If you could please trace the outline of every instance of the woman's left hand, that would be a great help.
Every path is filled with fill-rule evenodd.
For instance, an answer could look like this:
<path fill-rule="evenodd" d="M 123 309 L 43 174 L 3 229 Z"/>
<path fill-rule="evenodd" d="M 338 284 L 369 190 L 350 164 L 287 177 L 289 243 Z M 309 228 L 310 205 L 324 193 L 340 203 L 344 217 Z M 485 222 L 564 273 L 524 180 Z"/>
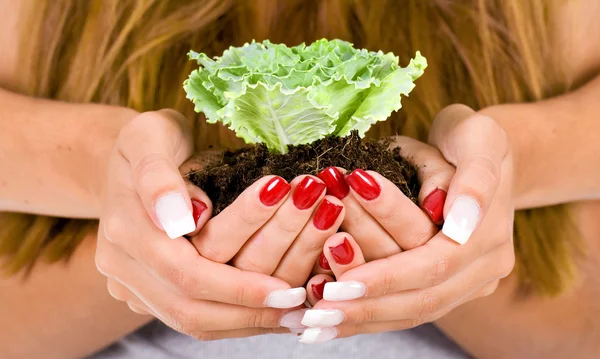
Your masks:
<path fill-rule="evenodd" d="M 514 267 L 514 252 L 512 238 L 514 207 L 512 196 L 512 159 L 506 134 L 493 119 L 478 114 L 465 106 L 453 105 L 445 109 L 436 117 L 430 135 L 430 143 L 440 150 L 406 138 L 397 139 L 404 156 L 413 160 L 419 168 L 422 185 L 419 202 L 432 220 L 425 224 L 417 207 L 410 208 L 400 191 L 389 181 L 375 172 L 355 171 L 346 178 L 353 194 L 343 199 L 350 220 L 342 225 L 349 234 L 336 234 L 325 243 L 324 254 L 337 280 L 333 282 L 322 274 L 308 282 L 309 297 L 314 302 L 320 298 L 319 288 L 326 279 L 322 299 L 304 315 L 303 324 L 312 328 L 305 330 L 300 342 L 311 343 L 359 334 L 405 329 L 436 320 L 462 303 L 494 292 L 500 279 L 508 275 Z M 393 250 L 392 242 L 398 246 L 397 253 L 365 264 L 365 253 L 378 253 L 377 246 L 386 245 L 388 252 Z M 441 219 L 441 212 L 445 221 L 442 230 L 423 240 L 418 234 L 431 233 L 432 223 Z M 367 233 L 384 233 L 383 238 L 367 238 Z M 360 222 L 360 239 L 353 231 Z M 355 200 L 361 208 L 351 205 Z"/>

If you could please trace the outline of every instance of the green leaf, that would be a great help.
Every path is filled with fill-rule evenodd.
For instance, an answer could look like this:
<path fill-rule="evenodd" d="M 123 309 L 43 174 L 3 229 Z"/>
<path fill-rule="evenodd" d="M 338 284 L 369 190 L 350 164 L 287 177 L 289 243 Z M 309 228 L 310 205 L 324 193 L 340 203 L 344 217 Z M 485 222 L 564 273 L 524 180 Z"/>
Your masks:
<path fill-rule="evenodd" d="M 399 67 L 395 54 L 355 49 L 350 43 L 340 40 L 321 39 L 307 46 L 303 44 L 292 47 L 267 41 L 248 43 L 240 47 L 230 47 L 222 56 L 211 59 L 207 55 L 190 51 L 189 59 L 197 61 L 200 68 L 192 72 L 184 84 L 187 96 L 195 105 L 195 111 L 204 113 L 210 123 L 221 122 L 229 127 L 248 143 L 265 143 L 271 151 L 286 153 L 288 145 L 307 144 L 329 135 L 345 136 L 357 129 L 362 137 L 374 123 L 387 119 L 391 113 L 401 108 L 401 95 L 407 96 L 414 87 L 414 81 L 421 76 L 427 65 L 426 59 L 418 52 L 406 68 Z"/>
<path fill-rule="evenodd" d="M 271 87 L 262 83 L 254 85 L 248 85 L 244 93 L 230 100 L 229 104 L 219 113 L 225 123 L 248 143 L 265 143 L 270 150 L 286 153 L 288 144 L 304 144 L 313 142 L 332 132 L 334 128 L 334 118 L 328 115 L 325 108 L 314 104 L 309 99 L 305 88 L 288 91 L 282 88 L 282 84 L 278 83 Z"/>

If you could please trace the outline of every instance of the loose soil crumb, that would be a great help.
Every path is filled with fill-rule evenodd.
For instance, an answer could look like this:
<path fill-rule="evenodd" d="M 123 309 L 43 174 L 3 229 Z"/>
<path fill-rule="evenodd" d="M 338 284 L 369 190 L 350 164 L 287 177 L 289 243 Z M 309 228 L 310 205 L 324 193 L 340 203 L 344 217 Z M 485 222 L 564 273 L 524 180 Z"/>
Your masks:
<path fill-rule="evenodd" d="M 234 201 L 244 190 L 261 177 L 269 175 L 278 175 L 289 181 L 302 174 L 316 175 L 328 166 L 336 166 L 346 169 L 348 173 L 357 168 L 376 171 L 391 181 L 416 204 L 420 185 L 418 181 L 416 168 L 399 154 L 399 148 L 389 150 L 389 142 L 372 142 L 362 141 L 356 132 L 346 138 L 328 137 L 308 145 L 290 146 L 287 154 L 272 154 L 263 144 L 224 154 L 221 160 L 210 164 L 202 170 L 187 173 L 191 182 L 206 192 L 213 204 L 213 214 L 216 215 Z"/>

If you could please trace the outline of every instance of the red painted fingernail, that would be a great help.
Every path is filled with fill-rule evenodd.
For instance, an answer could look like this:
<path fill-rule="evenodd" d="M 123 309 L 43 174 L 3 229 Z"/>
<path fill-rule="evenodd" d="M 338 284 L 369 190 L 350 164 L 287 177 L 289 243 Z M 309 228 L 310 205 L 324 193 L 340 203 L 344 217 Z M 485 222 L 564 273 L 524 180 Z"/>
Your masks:
<path fill-rule="evenodd" d="M 327 282 L 328 281 L 324 279 L 321 283 L 317 284 L 311 284 L 312 293 L 317 300 L 319 300 L 323 299 L 323 295 L 324 287 Z"/>
<path fill-rule="evenodd" d="M 349 192 L 349 187 L 344 178 L 343 174 L 335 167 L 329 167 L 324 170 L 317 175 L 326 184 L 328 193 L 329 194 L 341 199 L 345 198 Z"/>
<path fill-rule="evenodd" d="M 327 259 L 324 254 L 322 252 L 318 259 L 318 264 L 322 269 L 327 270 L 331 270 L 331 268 Z"/>
<path fill-rule="evenodd" d="M 320 230 L 326 230 L 333 226 L 342 210 L 343 206 L 335 204 L 325 199 L 321 203 L 316 212 L 313 219 L 313 223 L 316 228 Z"/>
<path fill-rule="evenodd" d="M 269 206 L 273 206 L 281 201 L 287 194 L 290 191 L 291 187 L 283 178 L 277 176 L 273 178 L 264 186 L 259 195 L 260 200 L 264 205 Z"/>
<path fill-rule="evenodd" d="M 329 247 L 329 249 L 335 262 L 342 265 L 346 265 L 352 262 L 354 258 L 354 251 L 349 241 L 344 237 L 344 241 L 338 245 L 333 247 Z"/>
<path fill-rule="evenodd" d="M 203 202 L 199 200 L 195 199 L 192 199 L 191 201 L 193 209 L 193 216 L 195 224 L 197 225 L 200 218 L 203 212 L 207 209 L 207 205 Z"/>
<path fill-rule="evenodd" d="M 306 176 L 300 183 L 296 188 L 293 197 L 293 202 L 296 207 L 301 210 L 307 209 L 313 206 L 319 198 L 325 189 L 326 185 L 312 177 Z"/>
<path fill-rule="evenodd" d="M 361 169 L 355 169 L 346 179 L 351 188 L 358 194 L 362 197 L 367 200 L 372 200 L 376 198 L 380 195 L 381 191 L 379 184 L 375 181 L 373 177 L 363 170 Z"/>
<path fill-rule="evenodd" d="M 443 211 L 447 194 L 447 192 L 439 188 L 437 188 L 429 194 L 423 201 L 423 207 L 430 216 L 432 220 L 435 224 L 441 224 L 443 221 Z"/>

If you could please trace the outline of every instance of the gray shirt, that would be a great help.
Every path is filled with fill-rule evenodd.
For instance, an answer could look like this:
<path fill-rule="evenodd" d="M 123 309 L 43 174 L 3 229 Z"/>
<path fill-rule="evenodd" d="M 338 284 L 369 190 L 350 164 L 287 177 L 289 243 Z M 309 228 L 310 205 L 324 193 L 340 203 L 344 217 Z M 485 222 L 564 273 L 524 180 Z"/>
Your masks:
<path fill-rule="evenodd" d="M 138 359 L 186 359 L 190 358 L 209 359 L 235 359 L 239 358 L 276 359 L 345 359 L 349 358 L 396 359 L 463 359 L 469 357 L 432 325 L 424 325 L 411 330 L 357 336 L 349 338 L 335 340 L 325 343 L 309 345 L 299 343 L 295 335 L 268 335 L 239 339 L 231 339 L 207 342 L 201 342 L 174 331 L 159 322 L 154 322 L 90 358 L 91 359 Z"/>

